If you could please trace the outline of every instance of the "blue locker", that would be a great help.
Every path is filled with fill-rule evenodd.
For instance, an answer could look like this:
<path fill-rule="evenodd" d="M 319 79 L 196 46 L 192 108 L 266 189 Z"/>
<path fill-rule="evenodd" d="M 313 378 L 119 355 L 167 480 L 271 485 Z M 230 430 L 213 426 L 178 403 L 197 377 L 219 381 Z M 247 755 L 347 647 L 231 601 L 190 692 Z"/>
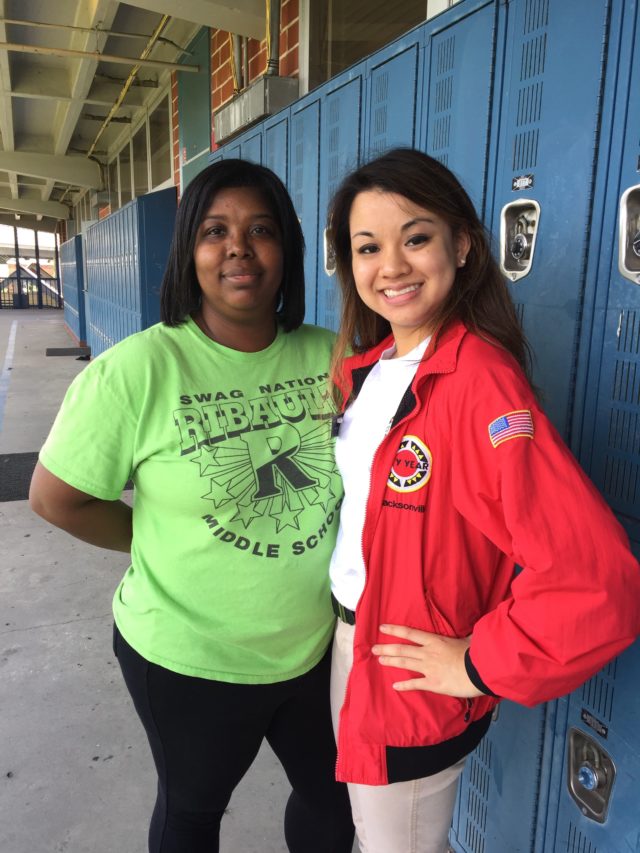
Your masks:
<path fill-rule="evenodd" d="M 241 141 L 241 158 L 258 164 L 262 164 L 262 129 L 260 125 L 258 128 L 252 128 L 251 132 L 243 137 Z"/>
<path fill-rule="evenodd" d="M 289 136 L 289 119 L 290 113 L 289 109 L 285 109 L 265 121 L 263 131 L 263 163 L 278 175 L 284 183 L 288 184 Z"/>
<path fill-rule="evenodd" d="M 419 26 L 371 56 L 365 63 L 366 90 L 364 117 L 364 159 L 370 159 L 395 146 L 415 146 L 418 142 L 418 130 L 421 119 L 423 69 L 425 26 Z"/>
<path fill-rule="evenodd" d="M 361 130 L 361 109 L 364 84 L 364 64 L 359 64 L 322 88 L 319 177 L 319 219 L 317 232 L 312 243 L 312 235 L 305 233 L 307 241 L 307 253 L 317 250 L 317 303 L 316 321 L 319 325 L 336 330 L 338 326 L 340 315 L 340 297 L 338 285 L 333 272 L 332 260 L 328 255 L 325 238 L 326 230 L 326 216 L 328 204 L 344 175 L 359 165 Z"/>
<path fill-rule="evenodd" d="M 118 211 L 90 227 L 86 233 L 87 306 L 87 340 L 94 357 L 126 336 L 158 322 L 160 318 L 159 293 L 174 226 L 176 206 L 176 193 L 173 187 L 135 199 Z"/>
<path fill-rule="evenodd" d="M 425 81 L 423 93 L 423 118 L 419 136 L 419 147 L 449 168 L 456 174 L 471 197 L 480 215 L 484 213 L 486 190 L 490 121 L 492 106 L 499 82 L 494 80 L 498 34 L 495 3 L 491 0 L 478 3 L 462 3 L 429 22 L 426 27 L 425 64 Z"/>
<path fill-rule="evenodd" d="M 307 250 L 305 254 L 305 270 L 306 300 L 305 323 L 317 323 L 317 253 L 314 245 L 319 225 L 318 203 L 319 187 L 318 182 L 320 117 L 320 98 L 319 89 L 290 107 L 289 140 L 289 176 L 288 187 L 307 242 Z"/>
<path fill-rule="evenodd" d="M 61 244 L 59 254 L 64 303 L 64 312 L 65 324 L 80 345 L 86 345 L 86 330 L 84 280 L 84 267 L 82 245 L 82 237 L 79 235 Z"/>
<path fill-rule="evenodd" d="M 586 251 L 593 196 L 593 179 L 603 80 L 602 42 L 607 30 L 608 2 L 601 0 L 580 5 L 554 0 L 513 0 L 501 8 L 507 13 L 506 53 L 504 67 L 504 88 L 500 112 L 500 136 L 494 157 L 495 171 L 489 177 L 495 188 L 490 221 L 494 235 L 505 231 L 504 266 L 514 281 L 511 289 L 535 355 L 534 378 L 542 391 L 544 408 L 566 439 L 571 434 L 576 356 L 583 303 Z M 518 256 L 536 242 L 527 275 Z M 514 211 L 513 221 L 509 224 L 510 211 Z"/>

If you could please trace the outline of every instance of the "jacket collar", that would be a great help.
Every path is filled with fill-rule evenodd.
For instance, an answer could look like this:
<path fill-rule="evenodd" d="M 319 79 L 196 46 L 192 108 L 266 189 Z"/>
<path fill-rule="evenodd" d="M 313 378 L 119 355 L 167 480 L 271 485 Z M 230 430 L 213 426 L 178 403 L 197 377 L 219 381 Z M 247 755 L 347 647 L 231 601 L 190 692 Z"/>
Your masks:
<path fill-rule="evenodd" d="M 456 370 L 459 349 L 462 341 L 468 331 L 464 324 L 460 320 L 455 320 L 440 334 L 436 342 L 435 335 L 430 342 L 418 368 L 414 385 L 427 375 L 451 373 Z M 394 344 L 393 336 L 389 335 L 377 345 L 363 353 L 352 356 L 346 359 L 343 366 L 344 378 L 347 386 L 345 400 L 351 396 L 352 390 L 357 395 L 366 377 L 383 352 Z"/>

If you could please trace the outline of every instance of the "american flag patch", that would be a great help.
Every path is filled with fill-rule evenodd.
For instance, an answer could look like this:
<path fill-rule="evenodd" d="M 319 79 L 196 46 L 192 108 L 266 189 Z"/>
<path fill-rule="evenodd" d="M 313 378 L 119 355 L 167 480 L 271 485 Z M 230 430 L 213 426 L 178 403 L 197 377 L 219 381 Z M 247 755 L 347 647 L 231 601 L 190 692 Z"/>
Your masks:
<path fill-rule="evenodd" d="M 494 448 L 506 441 L 518 437 L 534 438 L 534 430 L 532 418 L 530 410 L 518 410 L 503 415 L 491 422 L 488 427 L 489 438 Z"/>

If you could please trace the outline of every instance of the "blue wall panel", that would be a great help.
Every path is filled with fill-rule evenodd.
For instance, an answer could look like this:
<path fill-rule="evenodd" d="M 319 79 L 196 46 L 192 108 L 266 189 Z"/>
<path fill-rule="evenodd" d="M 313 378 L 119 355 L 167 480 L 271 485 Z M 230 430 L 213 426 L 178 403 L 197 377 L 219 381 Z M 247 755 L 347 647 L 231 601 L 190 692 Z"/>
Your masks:
<path fill-rule="evenodd" d="M 175 221 L 176 195 L 174 187 L 134 199 L 123 208 L 88 229 L 86 238 L 87 298 L 87 340 L 93 357 L 128 335 L 159 321 L 159 291 Z"/>
<path fill-rule="evenodd" d="M 80 344 L 86 344 L 86 328 L 84 282 L 84 267 L 82 245 L 82 236 L 77 236 L 61 244 L 59 254 L 64 303 L 64 316 L 66 325 Z"/>

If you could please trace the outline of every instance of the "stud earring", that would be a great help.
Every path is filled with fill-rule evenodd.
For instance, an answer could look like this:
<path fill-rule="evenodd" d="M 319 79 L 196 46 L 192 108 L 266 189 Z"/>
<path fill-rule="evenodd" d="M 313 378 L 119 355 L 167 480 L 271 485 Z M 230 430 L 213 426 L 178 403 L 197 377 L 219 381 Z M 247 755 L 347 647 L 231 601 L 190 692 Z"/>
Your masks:
<path fill-rule="evenodd" d="M 463 257 L 459 259 L 458 265 L 461 267 L 465 266 L 466 264 L 466 259 L 467 258 Z"/>

